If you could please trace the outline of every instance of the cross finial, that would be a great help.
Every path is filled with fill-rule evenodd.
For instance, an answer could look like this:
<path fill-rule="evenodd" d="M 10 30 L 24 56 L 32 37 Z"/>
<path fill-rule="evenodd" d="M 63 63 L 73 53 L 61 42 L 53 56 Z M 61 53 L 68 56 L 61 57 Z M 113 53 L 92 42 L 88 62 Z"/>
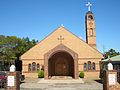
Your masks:
<path fill-rule="evenodd" d="M 63 40 L 65 39 L 60 35 L 61 36 L 57 39 L 61 41 L 59 42 L 62 43 L 62 39 Z"/>
<path fill-rule="evenodd" d="M 62 27 L 65 27 L 63 26 L 65 25 L 61 24 Z"/>
<path fill-rule="evenodd" d="M 92 5 L 89 1 L 86 5 L 88 8 L 88 10 L 89 12 Z"/>

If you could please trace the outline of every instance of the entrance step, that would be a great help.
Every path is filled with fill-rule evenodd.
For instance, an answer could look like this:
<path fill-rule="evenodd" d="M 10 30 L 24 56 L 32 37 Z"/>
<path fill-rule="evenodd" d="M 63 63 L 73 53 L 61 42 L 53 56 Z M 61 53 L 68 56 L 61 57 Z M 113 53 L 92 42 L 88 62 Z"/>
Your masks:
<path fill-rule="evenodd" d="M 77 84 L 85 83 L 84 82 L 81 78 L 77 79 L 64 79 L 62 78 L 61 80 L 61 76 L 60 78 L 54 79 L 56 78 L 47 80 L 43 79 L 39 79 L 38 83 L 45 84 L 45 83 L 50 84 L 74 84 L 72 83 Z"/>
<path fill-rule="evenodd" d="M 66 80 L 72 79 L 74 79 L 70 76 L 53 76 L 52 75 L 51 80 L 65 80 L 68 79 Z"/>

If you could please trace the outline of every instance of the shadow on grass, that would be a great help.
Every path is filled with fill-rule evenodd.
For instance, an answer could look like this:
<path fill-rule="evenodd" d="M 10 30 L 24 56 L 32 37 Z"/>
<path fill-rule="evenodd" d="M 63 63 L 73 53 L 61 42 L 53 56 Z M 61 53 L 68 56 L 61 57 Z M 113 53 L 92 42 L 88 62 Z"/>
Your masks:
<path fill-rule="evenodd" d="M 93 80 L 99 83 L 103 84 L 102 81 L 103 80 L 96 79 L 98 80 Z"/>

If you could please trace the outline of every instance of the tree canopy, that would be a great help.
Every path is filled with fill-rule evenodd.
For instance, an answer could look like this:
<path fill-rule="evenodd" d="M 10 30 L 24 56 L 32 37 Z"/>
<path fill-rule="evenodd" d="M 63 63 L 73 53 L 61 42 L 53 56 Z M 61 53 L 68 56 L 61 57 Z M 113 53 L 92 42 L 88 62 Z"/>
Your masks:
<path fill-rule="evenodd" d="M 112 49 L 108 50 L 108 51 L 104 53 L 104 59 L 107 59 L 109 56 L 110 58 L 115 56 L 120 55 L 120 53 L 115 51 L 114 49 Z"/>
<path fill-rule="evenodd" d="M 8 62 L 16 60 L 16 59 L 19 60 L 19 57 L 28 50 L 32 47 L 37 44 L 38 40 L 37 42 L 35 39 L 30 40 L 28 37 L 24 38 L 19 38 L 15 36 L 8 36 L 0 35 L 0 61 Z"/>

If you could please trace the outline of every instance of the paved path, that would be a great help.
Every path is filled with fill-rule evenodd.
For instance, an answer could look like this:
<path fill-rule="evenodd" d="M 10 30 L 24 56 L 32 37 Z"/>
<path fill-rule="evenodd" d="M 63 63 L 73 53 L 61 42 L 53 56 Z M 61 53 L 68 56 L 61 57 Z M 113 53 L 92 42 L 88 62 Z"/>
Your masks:
<path fill-rule="evenodd" d="M 21 87 L 21 90 L 103 90 L 102 86 L 103 85 L 95 81 L 82 83 L 78 80 L 79 81 L 69 80 L 65 81 L 67 80 L 52 80 L 46 81 L 48 80 L 44 81 L 43 79 L 39 79 L 37 80 L 35 79 L 31 81 L 30 79 L 28 80 L 24 83 L 22 83 L 20 87 Z"/>
<path fill-rule="evenodd" d="M 91 84 L 59 84 L 61 83 L 57 84 L 39 84 L 31 83 L 33 84 L 30 83 L 28 84 L 26 84 L 21 86 L 21 90 L 103 90 L 102 87 L 102 85 L 98 84 L 94 84 L 96 83 L 89 85 Z"/>

